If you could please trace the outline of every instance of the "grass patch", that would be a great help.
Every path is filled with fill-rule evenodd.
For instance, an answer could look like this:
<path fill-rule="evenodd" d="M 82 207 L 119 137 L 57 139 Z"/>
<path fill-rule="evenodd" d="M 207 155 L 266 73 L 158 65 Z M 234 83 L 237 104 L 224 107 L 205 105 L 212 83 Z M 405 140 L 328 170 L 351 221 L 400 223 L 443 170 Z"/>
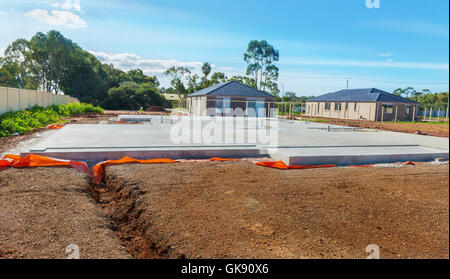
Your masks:
<path fill-rule="evenodd" d="M 328 122 L 331 120 L 329 119 L 313 118 L 303 117 L 304 119 L 309 121 L 312 122 L 316 122 L 320 123 L 324 122 Z"/>
<path fill-rule="evenodd" d="M 38 128 L 40 128 L 53 123 L 61 123 L 65 117 L 89 113 L 103 113 L 103 109 L 100 107 L 95 107 L 91 104 L 79 103 L 71 103 L 64 105 L 52 105 L 46 108 L 35 106 L 30 109 L 14 112 L 8 112 L 0 115 L 0 137 L 10 136 L 15 133 L 17 133 L 21 135 Z"/>

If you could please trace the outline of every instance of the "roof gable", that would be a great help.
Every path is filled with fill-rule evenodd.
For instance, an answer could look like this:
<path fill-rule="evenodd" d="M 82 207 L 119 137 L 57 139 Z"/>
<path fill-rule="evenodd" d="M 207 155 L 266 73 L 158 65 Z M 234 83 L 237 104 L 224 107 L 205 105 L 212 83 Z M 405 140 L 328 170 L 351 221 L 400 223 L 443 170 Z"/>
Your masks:
<path fill-rule="evenodd" d="M 253 97 L 257 97 L 274 98 L 274 96 L 268 93 L 248 86 L 240 83 L 236 81 L 230 81 L 223 83 L 214 85 L 210 87 L 200 90 L 189 95 L 190 96 L 202 96 L 206 95 L 215 96 L 220 96 Z"/>
<path fill-rule="evenodd" d="M 330 93 L 319 96 L 308 100 L 308 101 L 312 102 L 317 101 L 328 101 L 359 102 L 397 102 L 416 103 L 415 101 L 408 99 L 374 88 L 366 88 L 364 89 L 348 89 Z"/>

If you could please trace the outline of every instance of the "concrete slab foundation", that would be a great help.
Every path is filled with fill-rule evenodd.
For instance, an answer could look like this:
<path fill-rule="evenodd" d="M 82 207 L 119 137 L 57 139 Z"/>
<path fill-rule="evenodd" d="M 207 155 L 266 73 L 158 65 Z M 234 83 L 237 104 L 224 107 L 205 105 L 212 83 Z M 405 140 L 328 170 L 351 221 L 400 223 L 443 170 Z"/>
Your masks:
<path fill-rule="evenodd" d="M 268 153 L 272 159 L 282 161 L 289 165 L 319 165 L 323 164 L 348 165 L 360 165 L 380 163 L 405 162 L 408 161 L 432 161 L 439 157 L 447 161 L 449 157 L 448 151 L 432 148 L 417 146 L 392 146 L 346 147 L 343 146 L 339 147 L 291 148 L 269 149 Z"/>
<path fill-rule="evenodd" d="M 383 163 L 402 161 L 431 161 L 438 157 L 448 160 L 449 139 L 436 137 L 361 129 L 317 123 L 310 123 L 273 119 L 248 120 L 243 124 L 232 118 L 210 118 L 197 120 L 188 118 L 173 118 L 169 116 L 152 116 L 140 116 L 144 124 L 70 124 L 40 141 L 22 155 L 31 153 L 60 158 L 78 160 L 99 160 L 116 159 L 126 156 L 142 159 L 159 158 L 201 158 L 220 157 L 235 158 L 269 156 L 276 160 L 281 160 L 288 164 L 334 164 L 341 165 Z M 269 141 L 262 140 L 266 134 L 275 133 L 277 134 Z M 221 133 L 208 133 L 210 128 Z M 137 121 L 135 116 L 131 116 L 132 121 Z M 252 135 L 257 135 L 256 140 L 252 140 Z M 178 136 L 185 133 L 184 137 Z"/>
<path fill-rule="evenodd" d="M 149 122 L 153 119 L 156 120 L 156 118 L 155 116 L 147 115 L 119 115 L 118 118 L 119 121 L 132 122 Z M 159 118 L 161 118 L 160 116 Z"/>
<path fill-rule="evenodd" d="M 216 147 L 212 146 L 208 147 L 194 147 L 144 147 L 134 148 L 116 147 L 108 148 L 104 147 L 100 148 L 65 148 L 61 149 L 55 148 L 50 148 L 43 150 L 32 150 L 28 153 L 21 154 L 26 155 L 30 153 L 56 158 L 75 160 L 116 160 L 126 156 L 138 159 L 156 159 L 160 158 L 179 159 L 208 159 L 213 157 L 230 158 L 243 158 L 258 157 L 262 156 L 260 149 L 255 146 L 232 146 L 228 147 L 224 146 Z"/>

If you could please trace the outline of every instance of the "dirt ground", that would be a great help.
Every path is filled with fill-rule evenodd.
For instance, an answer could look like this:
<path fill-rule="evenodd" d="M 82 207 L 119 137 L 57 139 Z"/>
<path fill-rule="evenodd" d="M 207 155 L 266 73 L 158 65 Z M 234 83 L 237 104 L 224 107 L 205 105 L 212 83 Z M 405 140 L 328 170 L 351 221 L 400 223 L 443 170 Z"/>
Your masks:
<path fill-rule="evenodd" d="M 111 229 L 108 220 L 100 208 L 86 190 L 89 183 L 89 177 L 73 169 L 63 168 L 28 168 L 26 169 L 8 169 L 0 170 L 0 258 L 65 258 L 75 251 L 66 252 L 66 247 L 71 244 L 76 244 L 79 248 L 80 258 L 129 258 L 127 252 Z"/>
<path fill-rule="evenodd" d="M 449 165 L 435 166 L 431 165 L 409 166 L 402 168 L 340 168 L 285 171 L 261 167 L 246 161 L 229 163 L 185 163 L 158 165 L 123 165 L 106 167 L 107 190 L 103 189 L 101 199 L 114 228 L 133 256 L 139 258 L 184 258 L 366 258 L 366 245 L 373 244 L 379 245 L 381 258 L 449 258 Z"/>
<path fill-rule="evenodd" d="M 441 124 L 417 123 L 405 123 L 383 122 L 379 122 L 356 120 L 337 119 L 327 118 L 321 118 L 317 117 L 317 119 L 321 119 L 321 123 L 327 123 L 337 125 L 341 125 L 353 127 L 357 127 L 375 129 L 399 132 L 418 134 L 441 137 L 449 137 L 449 125 Z"/>
<path fill-rule="evenodd" d="M 105 114 L 121 115 L 126 115 L 130 114 L 137 115 L 154 115 L 169 114 L 168 110 L 166 113 L 159 111 L 138 111 L 120 110 L 104 110 Z"/>

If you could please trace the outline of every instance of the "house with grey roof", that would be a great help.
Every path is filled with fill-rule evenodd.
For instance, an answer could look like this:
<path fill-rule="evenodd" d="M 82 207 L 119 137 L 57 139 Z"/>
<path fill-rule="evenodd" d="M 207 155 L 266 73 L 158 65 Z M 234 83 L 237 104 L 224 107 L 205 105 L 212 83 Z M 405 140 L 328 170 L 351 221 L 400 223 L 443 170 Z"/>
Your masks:
<path fill-rule="evenodd" d="M 231 81 L 219 84 L 198 91 L 191 94 L 187 97 L 187 109 L 191 115 L 239 116 L 256 117 L 272 117 L 274 113 L 275 102 L 275 97 L 269 93 L 247 86 L 236 81 Z"/>
<path fill-rule="evenodd" d="M 348 89 L 326 94 L 307 100 L 306 105 L 306 115 L 312 116 L 336 118 L 379 121 L 411 121 L 417 112 L 417 102 L 374 88 L 368 88 L 366 89 Z"/>

